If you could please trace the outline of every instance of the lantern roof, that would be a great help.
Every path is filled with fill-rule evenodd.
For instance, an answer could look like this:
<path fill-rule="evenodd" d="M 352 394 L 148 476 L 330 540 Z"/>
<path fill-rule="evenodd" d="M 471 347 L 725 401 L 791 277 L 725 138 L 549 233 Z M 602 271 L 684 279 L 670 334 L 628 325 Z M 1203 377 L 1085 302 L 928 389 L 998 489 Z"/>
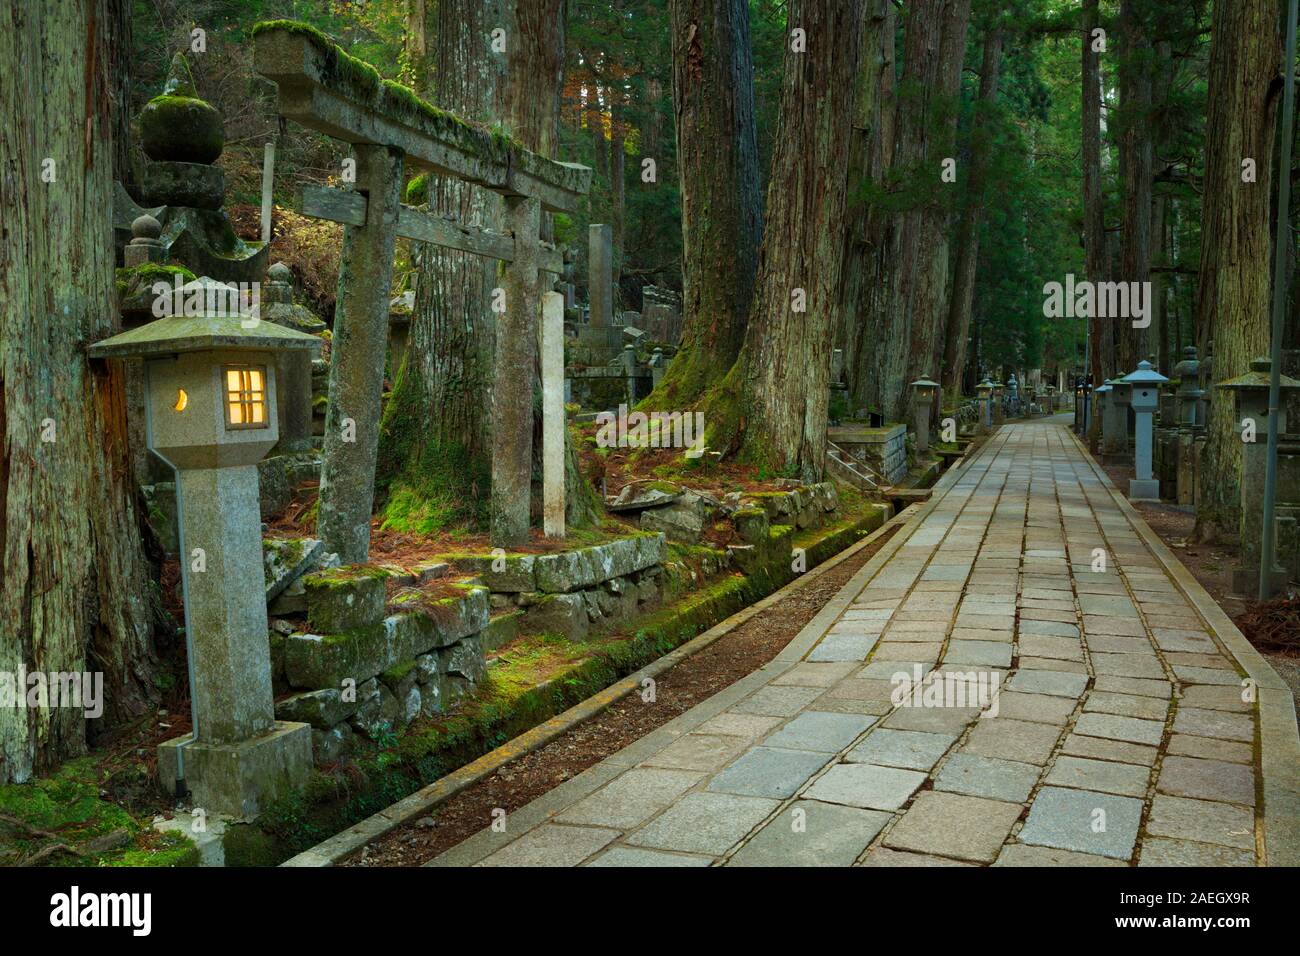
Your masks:
<path fill-rule="evenodd" d="M 1268 390 L 1271 386 L 1271 361 L 1267 358 L 1260 357 L 1251 361 L 1249 372 L 1217 384 L 1218 388 L 1242 390 L 1261 388 Z M 1280 388 L 1284 391 L 1292 391 L 1300 389 L 1300 382 L 1283 374 L 1280 378 Z"/>
<path fill-rule="evenodd" d="M 1108 381 L 1104 384 L 1096 388 L 1094 392 L 1099 394 L 1109 392 L 1113 390 L 1112 382 Z"/>
<path fill-rule="evenodd" d="M 924 376 L 910 383 L 911 387 L 931 387 L 935 388 L 939 387 L 939 383 L 933 381 Z"/>
<path fill-rule="evenodd" d="M 1143 360 L 1138 363 L 1137 369 L 1122 378 L 1120 382 L 1127 385 L 1146 386 L 1156 385 L 1168 382 L 1168 378 L 1157 372 L 1148 360 Z"/>
<path fill-rule="evenodd" d="M 284 327 L 270 321 L 237 314 L 200 314 L 167 316 L 93 344 L 88 348 L 88 355 L 93 358 L 143 357 L 201 351 L 224 350 L 272 351 L 287 349 L 308 349 L 319 352 L 321 340 L 315 336 Z"/>

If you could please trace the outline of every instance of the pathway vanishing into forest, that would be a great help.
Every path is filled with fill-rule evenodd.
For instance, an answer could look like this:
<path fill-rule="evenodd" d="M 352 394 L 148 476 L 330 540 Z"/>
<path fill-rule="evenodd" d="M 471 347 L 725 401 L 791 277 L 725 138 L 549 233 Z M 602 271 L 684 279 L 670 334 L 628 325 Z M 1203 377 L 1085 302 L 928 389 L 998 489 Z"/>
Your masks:
<path fill-rule="evenodd" d="M 1040 423 L 1006 425 L 968 462 L 948 472 L 921 513 L 890 541 L 772 663 L 506 818 L 503 832 L 483 831 L 428 865 L 1113 865 L 1296 865 L 1300 860 L 1300 749 L 1291 697 L 1286 687 L 1118 493 L 1065 426 Z M 917 699 L 891 704 L 895 676 L 933 671 L 950 679 L 923 683 Z"/>

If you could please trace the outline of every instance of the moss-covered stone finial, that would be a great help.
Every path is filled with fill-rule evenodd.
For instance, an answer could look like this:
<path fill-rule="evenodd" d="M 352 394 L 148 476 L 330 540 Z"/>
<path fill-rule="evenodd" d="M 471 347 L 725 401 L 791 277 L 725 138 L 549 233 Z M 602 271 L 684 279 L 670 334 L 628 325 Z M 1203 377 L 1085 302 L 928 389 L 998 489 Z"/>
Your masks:
<path fill-rule="evenodd" d="M 192 98 L 197 98 L 196 87 L 187 59 L 182 52 L 177 51 L 172 58 L 167 78 L 161 95 L 168 95 Z"/>
<path fill-rule="evenodd" d="M 214 107 L 197 97 L 192 75 L 185 57 L 179 51 L 173 58 L 170 72 L 162 93 L 148 102 L 140 114 L 141 147 L 149 158 L 158 161 L 210 164 L 219 157 L 224 146 L 224 128 L 222 116 Z"/>

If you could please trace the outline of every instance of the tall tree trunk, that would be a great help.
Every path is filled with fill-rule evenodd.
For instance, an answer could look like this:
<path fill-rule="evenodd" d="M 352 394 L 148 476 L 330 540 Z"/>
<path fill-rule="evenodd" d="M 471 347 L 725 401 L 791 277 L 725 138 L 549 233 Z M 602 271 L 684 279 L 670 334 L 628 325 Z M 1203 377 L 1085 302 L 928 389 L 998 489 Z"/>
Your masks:
<path fill-rule="evenodd" d="M 611 107 L 610 170 L 610 192 L 613 241 L 613 258 L 612 279 L 615 301 L 620 301 L 619 291 L 622 268 L 625 256 L 625 156 L 626 116 L 621 94 L 618 100 Z"/>
<path fill-rule="evenodd" d="M 732 367 L 741 347 L 752 297 L 762 230 L 762 200 L 760 192 L 747 0 L 671 0 L 669 8 L 672 49 L 673 95 L 682 214 L 683 322 L 681 345 L 660 386 L 647 402 L 649 407 L 671 410 L 687 407 Z"/>
<path fill-rule="evenodd" d="M 792 473 L 819 477 L 824 467 L 830 364 L 843 255 L 848 155 L 851 130 L 843 118 L 852 115 L 864 25 L 865 0 L 791 0 L 780 111 L 767 198 L 767 218 L 760 254 L 753 308 L 740 358 L 730 374 L 739 390 L 738 414 L 730 422 L 742 433 L 747 458 Z M 791 34 L 802 29 L 807 48 L 796 50 Z"/>
<path fill-rule="evenodd" d="M 1004 32 L 1000 21 L 989 25 L 984 44 L 979 95 L 971 130 L 970 169 L 957 238 L 958 244 L 945 346 L 942 381 L 945 391 L 954 396 L 960 394 L 974 294 L 979 245 L 979 232 L 984 199 L 985 181 L 990 160 L 992 129 L 996 105 Z"/>
<path fill-rule="evenodd" d="M 908 405 L 908 381 L 918 373 L 939 374 L 931 368 L 946 292 L 948 212 L 945 192 L 951 185 L 941 182 L 941 160 L 950 156 L 956 117 L 956 100 L 971 0 L 918 0 L 907 8 L 904 41 L 904 60 L 896 104 L 896 141 L 890 178 L 908 203 L 898 218 L 898 251 L 892 258 L 891 295 L 873 324 L 878 351 L 877 386 L 880 410 L 890 422 L 905 419 Z"/>
<path fill-rule="evenodd" d="M 489 491 L 490 419 L 495 324 L 491 310 L 491 292 L 498 284 L 495 260 L 419 242 L 411 250 L 416 279 L 408 352 L 385 413 L 381 437 L 379 487 L 387 489 L 384 522 L 398 530 L 429 532 L 447 525 L 482 525 Z M 491 31 L 505 24 L 507 0 L 439 0 L 432 58 L 435 74 L 418 76 L 417 90 L 431 94 L 436 105 L 469 119 L 490 125 L 503 114 L 505 57 L 491 50 Z M 503 204 L 497 195 L 454 178 L 428 174 L 424 179 L 429 210 L 461 221 L 500 230 Z M 423 0 L 409 0 L 413 8 L 424 8 Z"/>
<path fill-rule="evenodd" d="M 843 335 L 851 410 L 883 408 L 884 383 L 902 378 L 902 352 L 897 355 L 900 365 L 895 374 L 882 357 L 894 355 L 884 346 L 896 338 L 884 324 L 890 316 L 897 276 L 894 268 L 899 249 L 898 216 L 879 203 L 861 202 L 850 209 L 846 237 L 846 257 L 841 299 Z M 849 189 L 853 190 L 864 184 L 885 185 L 894 157 L 896 117 L 895 88 L 895 10 L 892 0 L 873 0 L 869 9 L 855 125 L 863 129 L 858 142 L 866 147 L 864 156 L 851 158 Z"/>
<path fill-rule="evenodd" d="M 1150 281 L 1151 272 L 1153 163 L 1155 126 L 1152 115 L 1151 37 L 1142 3 L 1150 0 L 1121 0 L 1119 21 L 1122 49 L 1119 68 L 1121 104 L 1121 172 L 1124 185 L 1124 216 L 1119 279 L 1124 282 L 1143 283 Z M 1106 320 L 1114 325 L 1119 348 L 1117 358 L 1120 373 L 1126 374 L 1136 369 L 1136 363 L 1148 354 L 1146 329 L 1135 327 L 1131 318 L 1113 317 Z"/>
<path fill-rule="evenodd" d="M 110 63 L 121 61 L 109 48 L 115 7 L 104 0 L 53 0 L 40 4 L 10 4 L 0 18 L 0 202 L 5 222 L 0 232 L 0 492 L 0 672 L 102 672 L 106 727 L 140 715 L 155 704 L 153 631 L 158 603 L 144 554 L 128 457 L 122 363 L 88 363 L 85 346 L 118 331 L 111 222 L 114 144 Z M 0 782 L 20 781 L 86 749 L 87 724 L 82 710 L 70 707 L 24 708 L 0 707 Z"/>
<path fill-rule="evenodd" d="M 913 310 L 909 379 L 939 376 L 943 352 L 942 337 L 949 313 L 949 250 L 952 218 L 950 193 L 956 189 L 955 184 L 940 185 L 932 202 L 925 203 L 915 221 L 917 227 L 912 239 L 920 244 L 917 256 L 918 268 L 904 275 L 904 296 Z M 955 138 L 959 108 L 960 86 L 971 7 L 971 0 L 953 0 L 944 9 L 939 54 L 939 79 L 938 98 L 933 102 L 931 141 L 927 146 L 928 172 L 938 184 L 943 159 L 957 159 Z M 910 398 L 910 388 L 900 397 L 904 408 Z"/>
<path fill-rule="evenodd" d="M 1280 54 L 1278 0 L 1239 0 L 1214 4 L 1209 68 L 1201 254 L 1196 303 L 1197 324 L 1203 347 L 1207 337 L 1213 340 L 1213 377 L 1216 383 L 1246 372 L 1252 358 L 1267 354 L 1270 338 L 1270 216 Z M 1236 416 L 1231 396 L 1219 389 L 1211 397 L 1206 446 L 1201 463 L 1201 495 L 1197 505 L 1198 535 L 1204 538 L 1239 527 L 1240 438 L 1235 434 Z M 1242 162 L 1255 159 L 1256 181 L 1243 183 Z"/>
<path fill-rule="evenodd" d="M 1102 281 L 1106 275 L 1104 200 L 1101 173 L 1101 86 L 1099 53 L 1095 46 L 1094 32 L 1099 26 L 1098 0 L 1083 0 L 1082 62 L 1081 81 L 1082 116 L 1083 199 L 1085 264 L 1086 280 L 1095 283 Z M 1105 346 L 1102 338 L 1108 338 L 1111 329 L 1096 318 L 1088 318 L 1087 323 L 1089 366 L 1088 371 L 1095 387 L 1101 385 L 1103 380 Z M 1095 450 L 1100 432 L 1099 418 L 1094 413 L 1090 418 L 1088 437 Z"/>
<path fill-rule="evenodd" d="M 892 0 L 867 0 L 863 41 L 862 66 L 858 74 L 848 166 L 848 192 L 844 249 L 835 344 L 844 350 L 844 361 L 850 397 L 856 400 L 864 378 L 870 375 L 869 363 L 872 350 L 867 309 L 873 291 L 886 273 L 877 242 L 879 211 L 859 194 L 864 184 L 879 182 L 885 174 L 892 149 L 892 105 L 894 24 Z"/>

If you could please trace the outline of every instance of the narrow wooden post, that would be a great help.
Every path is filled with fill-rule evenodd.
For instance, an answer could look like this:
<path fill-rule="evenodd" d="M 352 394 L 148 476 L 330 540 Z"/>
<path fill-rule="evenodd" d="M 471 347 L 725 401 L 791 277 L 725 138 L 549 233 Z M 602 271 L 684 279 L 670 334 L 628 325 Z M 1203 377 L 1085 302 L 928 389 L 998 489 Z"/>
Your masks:
<path fill-rule="evenodd" d="M 559 293 L 546 291 L 543 296 L 541 340 L 543 499 L 543 526 L 546 537 L 564 538 L 565 534 L 565 440 L 566 420 L 564 404 L 564 336 L 563 327 L 565 296 Z"/>
<path fill-rule="evenodd" d="M 365 562 L 368 555 L 387 338 L 393 255 L 402 182 L 403 152 L 396 148 L 373 145 L 356 145 L 356 190 L 368 195 L 365 225 L 345 225 L 332 344 L 318 523 L 318 532 L 328 551 L 336 551 L 344 564 Z"/>
<path fill-rule="evenodd" d="M 270 243 L 272 230 L 272 204 L 273 176 L 275 157 L 275 143 L 272 141 L 265 144 L 262 183 L 261 227 L 261 239 L 263 243 Z"/>
<path fill-rule="evenodd" d="M 532 405 L 539 296 L 538 274 L 540 226 L 540 203 L 537 199 L 515 196 L 506 198 L 507 221 L 514 238 L 514 257 L 506 268 L 505 311 L 499 316 L 494 364 L 494 395 L 492 437 L 491 543 L 496 547 L 507 548 L 526 543 L 529 529 L 532 450 Z"/>

